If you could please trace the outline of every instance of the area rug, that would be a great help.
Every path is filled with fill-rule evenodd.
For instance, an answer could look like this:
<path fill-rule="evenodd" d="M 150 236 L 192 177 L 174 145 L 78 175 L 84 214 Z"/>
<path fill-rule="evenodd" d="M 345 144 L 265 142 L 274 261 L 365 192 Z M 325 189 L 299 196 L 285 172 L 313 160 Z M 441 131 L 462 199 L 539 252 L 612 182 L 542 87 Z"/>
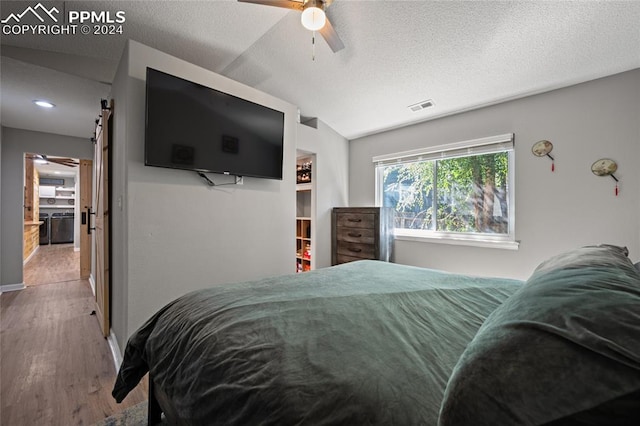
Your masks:
<path fill-rule="evenodd" d="M 143 402 L 128 408 L 123 411 L 94 424 L 93 426 L 147 426 L 147 402 Z M 166 424 L 163 417 L 162 425 Z"/>

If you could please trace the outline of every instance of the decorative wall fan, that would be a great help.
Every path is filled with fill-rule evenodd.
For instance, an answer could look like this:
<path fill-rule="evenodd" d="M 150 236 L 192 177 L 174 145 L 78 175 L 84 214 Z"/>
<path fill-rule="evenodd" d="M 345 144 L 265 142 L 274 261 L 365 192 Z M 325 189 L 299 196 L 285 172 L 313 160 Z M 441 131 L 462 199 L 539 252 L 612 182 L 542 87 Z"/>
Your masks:
<path fill-rule="evenodd" d="M 619 179 L 615 177 L 614 173 L 617 171 L 618 167 L 617 163 L 613 159 L 603 158 L 596 161 L 592 164 L 591 169 L 592 173 L 599 177 L 606 176 L 610 176 L 614 179 L 615 183 L 615 194 L 617 197 L 619 193 L 619 189 L 618 185 Z"/>
<path fill-rule="evenodd" d="M 334 53 L 340 51 L 345 47 L 342 41 L 337 34 L 329 20 L 326 16 L 326 10 L 334 0 L 241 0 L 237 0 L 240 2 L 250 3 L 284 8 L 297 10 L 302 12 L 301 21 L 303 26 L 311 31 L 319 31 Z"/>
<path fill-rule="evenodd" d="M 48 163 L 54 163 L 62 165 L 69 167 L 76 167 L 80 164 L 78 161 L 72 158 L 62 157 L 53 157 L 45 155 L 39 154 L 34 154 L 28 153 L 25 158 L 29 158 L 33 160 L 37 163 L 45 164 Z"/>
<path fill-rule="evenodd" d="M 554 172 L 555 170 L 555 160 L 550 154 L 553 149 L 553 145 L 550 141 L 546 140 L 542 140 L 535 143 L 532 148 L 532 152 L 535 156 L 539 157 L 543 157 L 545 156 L 551 159 L 552 163 L 551 167 L 551 171 Z"/>

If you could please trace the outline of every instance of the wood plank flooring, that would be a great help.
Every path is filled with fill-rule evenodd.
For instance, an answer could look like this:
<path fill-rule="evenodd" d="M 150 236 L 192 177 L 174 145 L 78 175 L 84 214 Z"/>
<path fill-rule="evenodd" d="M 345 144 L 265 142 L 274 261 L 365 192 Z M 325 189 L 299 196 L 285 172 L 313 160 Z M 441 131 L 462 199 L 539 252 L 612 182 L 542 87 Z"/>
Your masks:
<path fill-rule="evenodd" d="M 23 279 L 26 286 L 30 286 L 75 280 L 80 280 L 80 274 L 79 266 L 80 258 L 80 252 L 75 252 L 72 244 L 57 244 L 53 245 L 40 245 L 33 257 L 24 267 L 24 275 Z"/>
<path fill-rule="evenodd" d="M 101 335 L 97 319 L 91 313 L 95 308 L 95 300 L 87 280 L 75 280 L 46 284 L 46 279 L 35 273 L 33 282 L 39 283 L 20 291 L 3 293 L 0 298 L 0 425 L 22 426 L 33 425 L 89 425 L 147 399 L 148 383 L 140 384 L 120 405 L 110 395 L 116 374 L 108 343 Z M 68 277 L 72 273 L 68 271 L 66 276 L 60 267 L 59 275 L 49 273 L 48 277 Z M 41 269 L 41 274 L 48 273 Z"/>

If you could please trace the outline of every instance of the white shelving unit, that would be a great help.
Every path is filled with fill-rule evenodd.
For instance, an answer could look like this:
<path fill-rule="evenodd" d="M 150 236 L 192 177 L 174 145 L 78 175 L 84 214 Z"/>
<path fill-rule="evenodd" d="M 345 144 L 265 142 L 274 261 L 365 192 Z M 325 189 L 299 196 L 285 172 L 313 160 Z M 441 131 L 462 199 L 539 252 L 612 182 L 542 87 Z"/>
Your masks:
<path fill-rule="evenodd" d="M 297 158 L 297 181 L 302 181 L 302 183 L 297 183 L 296 188 L 297 209 L 296 214 L 296 272 L 305 272 L 315 269 L 314 249 L 315 249 L 313 230 L 314 229 L 313 222 L 313 188 L 312 173 L 313 155 L 302 155 Z"/>
<path fill-rule="evenodd" d="M 50 186 L 40 186 L 39 192 L 40 206 L 41 209 L 73 209 L 75 205 L 75 187 L 56 186 L 58 187 Z"/>

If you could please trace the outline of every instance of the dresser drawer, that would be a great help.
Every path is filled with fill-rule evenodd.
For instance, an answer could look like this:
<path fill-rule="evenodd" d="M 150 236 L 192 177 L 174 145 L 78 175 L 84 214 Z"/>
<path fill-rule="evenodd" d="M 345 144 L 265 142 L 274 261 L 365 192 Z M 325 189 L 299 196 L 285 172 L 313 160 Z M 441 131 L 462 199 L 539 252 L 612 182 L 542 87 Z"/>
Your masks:
<path fill-rule="evenodd" d="M 375 215 L 367 213 L 338 213 L 336 216 L 336 226 L 340 227 L 361 228 L 369 228 L 373 229 L 375 221 Z"/>
<path fill-rule="evenodd" d="M 369 244 L 375 244 L 375 239 L 376 233 L 374 229 L 370 228 L 336 227 L 336 237 L 337 241 L 342 241 L 354 243 Z"/>
<path fill-rule="evenodd" d="M 372 244 L 367 244 L 351 243 L 343 241 L 337 241 L 337 254 L 361 258 L 362 259 L 376 259 L 375 246 Z"/>
<path fill-rule="evenodd" d="M 332 265 L 366 259 L 390 261 L 393 247 L 393 235 L 394 209 L 385 207 L 334 207 L 332 211 L 331 220 L 332 224 L 331 237 L 331 257 Z"/>

